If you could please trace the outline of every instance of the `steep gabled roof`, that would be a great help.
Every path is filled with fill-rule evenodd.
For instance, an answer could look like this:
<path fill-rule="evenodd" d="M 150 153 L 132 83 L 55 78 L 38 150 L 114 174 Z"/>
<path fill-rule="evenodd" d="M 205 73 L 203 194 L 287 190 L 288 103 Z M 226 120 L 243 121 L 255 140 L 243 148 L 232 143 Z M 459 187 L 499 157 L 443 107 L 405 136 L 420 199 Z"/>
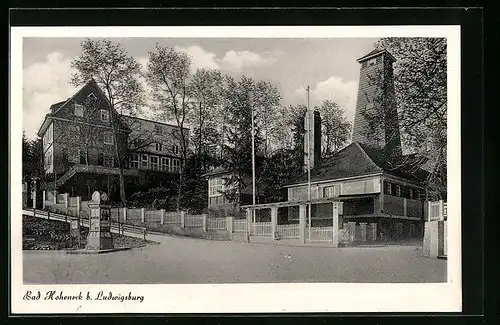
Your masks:
<path fill-rule="evenodd" d="M 360 63 L 378 55 L 384 53 L 388 55 L 394 63 L 396 60 L 396 58 L 390 53 L 385 49 L 374 49 L 367 54 L 357 59 L 357 63 L 358 61 Z"/>
<path fill-rule="evenodd" d="M 311 170 L 311 181 L 314 182 L 341 179 L 345 178 L 365 176 L 379 173 L 383 173 L 416 182 L 420 182 L 424 180 L 426 176 L 426 172 L 419 168 L 414 166 L 412 157 L 408 156 L 403 156 L 396 159 L 388 157 L 382 149 L 374 148 L 357 142 L 353 142 L 330 158 L 321 162 L 319 165 Z M 288 186 L 307 183 L 308 179 L 307 174 L 306 173 L 290 181 L 284 186 Z"/>

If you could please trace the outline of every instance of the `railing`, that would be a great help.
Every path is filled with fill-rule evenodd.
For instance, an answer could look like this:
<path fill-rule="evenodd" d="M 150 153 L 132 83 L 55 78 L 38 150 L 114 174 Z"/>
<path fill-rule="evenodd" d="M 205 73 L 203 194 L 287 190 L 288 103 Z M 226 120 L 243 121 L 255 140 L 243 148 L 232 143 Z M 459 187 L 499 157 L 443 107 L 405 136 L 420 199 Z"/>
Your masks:
<path fill-rule="evenodd" d="M 181 217 L 180 213 L 176 212 L 165 212 L 164 219 L 164 224 L 181 224 Z"/>
<path fill-rule="evenodd" d="M 186 215 L 185 217 L 185 221 L 184 226 L 187 227 L 203 227 L 203 215 Z"/>
<path fill-rule="evenodd" d="M 162 211 L 160 210 L 146 210 L 145 213 L 145 221 L 150 222 L 160 223 L 161 221 L 161 215 Z"/>
<path fill-rule="evenodd" d="M 222 231 L 223 231 L 227 230 L 226 219 L 227 218 L 207 218 L 207 230 Z"/>
<path fill-rule="evenodd" d="M 245 219 L 234 219 L 233 224 L 233 232 L 236 233 L 245 233 L 247 230 L 247 220 Z"/>
<path fill-rule="evenodd" d="M 271 222 L 253 222 L 251 225 L 251 234 L 255 236 L 271 236 L 272 231 L 272 227 Z"/>
<path fill-rule="evenodd" d="M 277 225 L 277 231 L 280 238 L 287 239 L 296 239 L 300 237 L 300 226 L 297 224 L 289 224 L 287 225 Z"/>
<path fill-rule="evenodd" d="M 309 242 L 332 242 L 333 240 L 333 227 L 311 227 L 311 233 L 310 237 Z M 306 237 L 309 238 L 309 228 L 306 227 Z"/>

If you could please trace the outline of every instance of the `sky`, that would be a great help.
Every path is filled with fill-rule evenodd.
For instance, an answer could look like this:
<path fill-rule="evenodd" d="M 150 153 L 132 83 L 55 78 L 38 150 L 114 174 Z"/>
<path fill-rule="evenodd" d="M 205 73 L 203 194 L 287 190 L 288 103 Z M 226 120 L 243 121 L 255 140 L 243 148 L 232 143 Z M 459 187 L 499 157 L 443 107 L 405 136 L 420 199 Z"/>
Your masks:
<path fill-rule="evenodd" d="M 310 105 L 314 106 L 327 99 L 337 102 L 346 113 L 346 118 L 352 123 L 354 116 L 360 67 L 356 59 L 371 51 L 377 39 L 371 38 L 288 39 L 188 38 L 107 38 L 123 45 L 131 56 L 135 57 L 144 67 L 147 62 L 148 52 L 153 51 L 156 44 L 173 47 L 177 50 L 186 52 L 192 60 L 192 69 L 201 68 L 218 69 L 222 72 L 237 77 L 244 75 L 259 80 L 267 80 L 278 86 L 282 97 L 281 105 L 306 104 L 306 85 L 310 86 Z M 72 72 L 71 61 L 80 55 L 82 38 L 44 38 L 23 38 L 23 128 L 27 137 L 34 138 L 51 104 L 70 98 L 77 90 L 69 82 Z M 142 116 L 148 119 L 152 116 Z"/>

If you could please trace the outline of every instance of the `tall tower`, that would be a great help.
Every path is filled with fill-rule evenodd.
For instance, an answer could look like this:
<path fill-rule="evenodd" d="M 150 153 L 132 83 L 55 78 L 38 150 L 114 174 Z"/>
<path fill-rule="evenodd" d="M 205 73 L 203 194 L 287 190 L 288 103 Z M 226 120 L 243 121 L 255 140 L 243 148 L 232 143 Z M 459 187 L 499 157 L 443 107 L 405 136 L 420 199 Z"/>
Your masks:
<path fill-rule="evenodd" d="M 353 142 L 359 142 L 377 148 L 384 149 L 387 155 L 392 156 L 398 156 L 402 155 L 401 142 L 398 117 L 395 98 L 393 74 L 393 64 L 396 60 L 387 50 L 373 50 L 356 61 L 361 64 L 356 109 L 353 128 Z"/>

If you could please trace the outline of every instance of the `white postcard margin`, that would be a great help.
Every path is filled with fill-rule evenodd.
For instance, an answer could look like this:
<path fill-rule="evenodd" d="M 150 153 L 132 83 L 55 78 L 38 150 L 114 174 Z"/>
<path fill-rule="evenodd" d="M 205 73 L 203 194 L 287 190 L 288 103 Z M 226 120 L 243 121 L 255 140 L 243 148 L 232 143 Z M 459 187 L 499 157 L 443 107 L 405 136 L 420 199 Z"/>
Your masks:
<path fill-rule="evenodd" d="M 31 314 L 101 313 L 276 313 L 299 312 L 460 312 L 462 307 L 461 276 L 461 176 L 460 119 L 460 26 L 323 26 L 209 27 L 130 27 L 12 27 L 10 37 L 10 151 L 11 263 L 11 312 Z M 146 285 L 23 285 L 21 177 L 22 159 L 21 148 L 22 134 L 23 82 L 22 48 L 23 37 L 143 37 L 147 37 L 246 38 L 351 38 L 396 37 L 446 37 L 448 49 L 448 122 L 448 252 L 447 283 L 416 284 L 314 283 L 274 284 L 207 284 L 173 285 L 166 284 Z M 30 301 L 21 299 L 28 289 L 34 292 L 51 290 L 62 291 L 68 295 L 89 291 L 94 296 L 100 291 L 145 296 L 144 301 L 57 301 L 50 300 Z"/>

